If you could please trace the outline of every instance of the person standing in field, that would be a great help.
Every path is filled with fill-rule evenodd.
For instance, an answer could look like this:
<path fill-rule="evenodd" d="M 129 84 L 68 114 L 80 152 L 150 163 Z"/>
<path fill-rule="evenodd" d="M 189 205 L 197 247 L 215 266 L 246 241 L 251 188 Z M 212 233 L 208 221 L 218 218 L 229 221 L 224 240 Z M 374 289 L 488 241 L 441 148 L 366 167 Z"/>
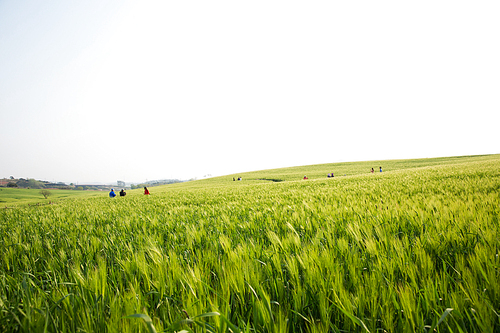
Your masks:
<path fill-rule="evenodd" d="M 382 172 L 382 167 L 379 167 L 379 171 Z"/>
<path fill-rule="evenodd" d="M 144 193 L 145 195 L 149 195 L 150 193 L 147 188 L 148 187 L 144 187 Z"/>
<path fill-rule="evenodd" d="M 370 172 L 373 174 L 374 172 L 374 167 L 373 169 L 372 167 Z"/>
<path fill-rule="evenodd" d="M 125 196 L 126 194 L 126 193 L 123 188 L 119 193 L 120 196 Z"/>
<path fill-rule="evenodd" d="M 112 198 L 116 197 L 116 195 L 114 191 L 114 189 L 111 189 L 110 193 L 109 191 L 109 197 Z"/>

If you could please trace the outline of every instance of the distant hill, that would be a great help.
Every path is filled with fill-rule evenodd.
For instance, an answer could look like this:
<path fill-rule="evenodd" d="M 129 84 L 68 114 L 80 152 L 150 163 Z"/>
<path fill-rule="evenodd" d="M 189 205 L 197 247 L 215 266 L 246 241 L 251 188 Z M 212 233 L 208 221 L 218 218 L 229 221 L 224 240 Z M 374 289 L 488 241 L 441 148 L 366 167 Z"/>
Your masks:
<path fill-rule="evenodd" d="M 229 183 L 240 183 L 246 184 L 251 183 L 268 183 L 272 182 L 276 183 L 292 181 L 302 181 L 305 175 L 309 181 L 321 179 L 333 179 L 327 176 L 333 174 L 334 178 L 364 175 L 371 175 L 371 169 L 374 168 L 374 174 L 380 174 L 379 168 L 382 167 L 382 174 L 415 168 L 429 167 L 443 165 L 465 164 L 471 162 L 491 161 L 493 159 L 500 159 L 500 154 L 494 154 L 490 155 L 483 155 L 461 156 L 432 158 L 365 161 L 331 163 L 280 168 L 238 173 L 205 179 L 196 180 L 178 186 L 190 186 L 201 187 L 205 185 L 217 185 Z M 240 176 L 242 180 L 237 181 Z"/>

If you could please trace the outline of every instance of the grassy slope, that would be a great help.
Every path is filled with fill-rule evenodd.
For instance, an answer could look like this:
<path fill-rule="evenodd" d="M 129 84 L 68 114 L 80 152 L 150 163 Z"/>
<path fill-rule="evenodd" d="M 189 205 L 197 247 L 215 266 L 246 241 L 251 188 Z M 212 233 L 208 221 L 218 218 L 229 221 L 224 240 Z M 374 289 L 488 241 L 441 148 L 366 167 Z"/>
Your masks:
<path fill-rule="evenodd" d="M 235 182 L 228 176 L 151 188 L 152 196 L 142 196 L 142 190 L 129 191 L 126 198 L 108 199 L 103 192 L 100 198 L 70 200 L 46 207 L 30 207 L 0 211 L 0 234 L 4 240 L 0 247 L 4 255 L 0 270 L 6 272 L 0 292 L 10 297 L 3 299 L 0 327 L 15 327 L 14 318 L 23 318 L 24 331 L 42 331 L 47 320 L 50 330 L 83 331 L 145 331 L 140 324 L 121 318 L 133 313 L 150 313 L 159 332 L 183 317 L 183 308 L 192 316 L 210 311 L 219 311 L 240 326 L 251 325 L 259 331 L 273 331 L 278 326 L 291 328 L 302 327 L 304 331 L 333 331 L 335 327 L 321 326 L 331 323 L 344 330 L 361 331 L 338 307 L 363 320 L 372 332 L 383 329 L 394 332 L 424 331 L 424 325 L 434 326 L 449 307 L 455 309 L 438 328 L 442 331 L 450 324 L 450 331 L 492 331 L 499 327 L 497 318 L 500 290 L 498 263 L 498 194 L 500 190 L 500 155 L 432 159 L 328 164 L 242 173 L 243 181 Z M 326 173 L 343 171 L 349 176 L 326 179 Z M 277 183 L 257 179 L 279 177 L 287 181 Z M 384 173 L 369 174 L 368 169 L 384 167 Z M 272 307 L 274 320 L 267 314 L 266 306 Z M 26 289 L 25 280 L 35 287 Z M 309 181 L 300 180 L 306 173 Z"/>
<path fill-rule="evenodd" d="M 79 198 L 104 195 L 107 192 L 95 191 L 86 191 L 64 190 L 48 190 L 51 194 L 46 200 L 40 193 L 41 189 L 27 189 L 5 188 L 0 188 L 0 207 L 10 207 L 20 205 L 48 204 L 50 202 L 58 201 L 62 199 L 75 198 Z"/>
<path fill-rule="evenodd" d="M 383 173 L 392 172 L 409 169 L 445 165 L 455 165 L 463 164 L 471 162 L 483 162 L 495 160 L 500 160 L 500 154 L 488 155 L 464 156 L 418 159 L 393 160 L 351 162 L 333 163 L 283 168 L 255 171 L 223 176 L 177 184 L 167 185 L 155 188 L 152 188 L 153 192 L 162 192 L 170 189 L 193 188 L 200 188 L 224 185 L 229 185 L 233 183 L 233 178 L 242 177 L 242 182 L 235 181 L 233 185 L 244 184 L 271 183 L 271 180 L 292 181 L 302 181 L 303 176 L 307 174 L 308 180 L 327 179 L 327 174 L 333 172 L 336 179 L 346 176 L 371 175 L 370 171 L 371 167 L 375 169 L 375 174 L 379 174 L 379 167 L 383 167 Z"/>
<path fill-rule="evenodd" d="M 321 322 L 317 318 L 318 331 L 328 331 L 322 324 L 329 322 L 349 331 L 363 331 L 360 327 L 351 326 L 333 304 L 345 306 L 348 311 L 365 321 L 372 332 L 384 328 L 390 331 L 425 331 L 423 325 L 435 326 L 448 309 L 455 309 L 439 329 L 446 331 L 446 325 L 450 325 L 450 331 L 486 331 L 499 326 L 495 313 L 499 293 L 498 256 L 498 204 L 500 155 L 489 155 L 407 160 L 379 161 L 328 164 L 249 172 L 234 175 L 243 177 L 243 181 L 232 181 L 233 175 L 154 188 L 148 202 L 158 209 L 155 214 L 148 210 L 143 216 L 162 219 L 167 211 L 180 231 L 177 246 L 193 243 L 180 251 L 196 251 L 201 244 L 211 244 L 214 239 L 205 235 L 214 229 L 219 231 L 219 245 L 205 245 L 201 255 L 195 257 L 200 263 L 194 270 L 207 266 L 218 276 L 228 275 L 222 286 L 240 278 L 255 286 L 261 285 L 271 300 L 280 304 L 275 315 L 286 319 L 290 328 L 304 324 L 297 313 L 316 318 L 325 310 Z M 226 315 L 233 314 L 232 320 L 238 321 L 235 308 L 241 307 L 241 313 L 251 313 L 253 293 L 248 291 L 240 302 L 234 300 Z M 234 263 L 222 260 L 214 267 L 206 257 L 213 254 L 234 258 Z M 238 260 L 241 248 L 248 249 L 250 258 L 258 258 L 263 266 L 250 266 L 256 259 Z M 295 284 L 292 297 L 285 291 L 283 297 L 278 290 L 283 282 Z M 384 173 L 369 174 L 369 168 L 383 166 Z M 256 317 L 242 315 L 238 324 L 243 325 L 250 317 L 255 323 Z M 205 295 L 184 304 L 206 301 L 210 296 Z M 228 294 L 237 299 L 241 294 L 229 288 Z M 289 276 L 281 276 L 280 266 L 283 271 L 296 276 L 296 282 Z M 348 175 L 328 179 L 328 172 Z M 208 272 L 202 277 L 202 281 L 209 281 L 212 273 Z M 284 179 L 284 182 L 263 181 L 258 179 Z M 345 277 L 343 282 L 334 281 L 338 275 Z M 195 307 L 187 307 L 189 313 L 196 312 Z M 310 178 L 306 181 L 302 180 L 304 173 Z M 213 309 L 208 306 L 197 313 Z M 475 313 L 478 319 L 471 319 L 471 313 Z M 189 265 L 178 269 L 190 269 Z"/>
<path fill-rule="evenodd" d="M 301 181 L 304 175 L 308 176 L 309 180 L 322 179 L 327 179 L 326 175 L 333 172 L 336 178 L 347 176 L 370 174 L 369 170 L 373 167 L 375 170 L 375 174 L 379 174 L 378 168 L 382 166 L 384 173 L 407 169 L 440 165 L 451 165 L 472 162 L 488 161 L 494 159 L 500 159 L 500 155 L 488 155 L 466 156 L 419 159 L 373 161 L 333 163 L 272 169 L 241 173 L 182 183 L 173 184 L 150 188 L 151 193 L 159 193 L 176 189 L 201 188 L 224 185 L 238 186 L 261 183 L 269 183 L 273 181 Z M 99 196 L 106 197 L 108 192 L 98 191 L 50 190 L 52 194 L 48 199 L 44 199 L 39 189 L 22 189 L 0 188 L 0 207 L 4 206 L 9 207 L 27 204 L 45 204 L 63 199 Z M 128 195 L 136 195 L 144 193 L 142 189 L 127 191 Z M 232 183 L 233 178 L 242 177 L 244 181 Z"/>

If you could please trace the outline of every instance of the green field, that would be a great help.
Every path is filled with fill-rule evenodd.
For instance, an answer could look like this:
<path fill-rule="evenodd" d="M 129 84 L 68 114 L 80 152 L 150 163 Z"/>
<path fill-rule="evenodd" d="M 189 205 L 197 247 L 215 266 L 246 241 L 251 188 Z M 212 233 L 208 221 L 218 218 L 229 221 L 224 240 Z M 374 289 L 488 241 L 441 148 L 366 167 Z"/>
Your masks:
<path fill-rule="evenodd" d="M 86 191 L 64 190 L 54 189 L 56 190 L 48 190 L 50 193 L 46 200 L 40 192 L 40 189 L 3 188 L 0 188 L 0 208 L 11 207 L 21 205 L 44 205 L 49 204 L 70 198 L 76 198 L 96 196 L 102 196 L 108 192 L 96 191 Z"/>
<path fill-rule="evenodd" d="M 97 197 L 67 199 L 48 205 L 0 209 L 0 332 L 367 332 L 500 332 L 500 155 L 430 159 L 341 163 L 259 171 L 151 188 L 151 196 L 143 196 L 141 190 L 128 191 L 127 197 L 108 198 L 106 192 Z M 335 178 L 325 177 L 333 171 Z M 243 181 L 232 181 L 240 175 Z M 373 166 L 375 174 L 367 172 Z"/>

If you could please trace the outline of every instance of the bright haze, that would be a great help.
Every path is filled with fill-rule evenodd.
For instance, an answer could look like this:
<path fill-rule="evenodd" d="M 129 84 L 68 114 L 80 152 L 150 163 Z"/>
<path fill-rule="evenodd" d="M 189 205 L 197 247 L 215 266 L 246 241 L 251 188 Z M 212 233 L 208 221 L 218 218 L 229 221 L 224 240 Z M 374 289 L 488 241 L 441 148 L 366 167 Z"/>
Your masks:
<path fill-rule="evenodd" d="M 281 167 L 347 161 L 411 158 L 499 153 L 500 83 L 500 1 L 494 1 L 228 1 L 19 1 L 0 1 L 0 178 L 9 176 L 69 182 L 141 182 L 147 180 L 174 178 L 183 179 Z"/>

